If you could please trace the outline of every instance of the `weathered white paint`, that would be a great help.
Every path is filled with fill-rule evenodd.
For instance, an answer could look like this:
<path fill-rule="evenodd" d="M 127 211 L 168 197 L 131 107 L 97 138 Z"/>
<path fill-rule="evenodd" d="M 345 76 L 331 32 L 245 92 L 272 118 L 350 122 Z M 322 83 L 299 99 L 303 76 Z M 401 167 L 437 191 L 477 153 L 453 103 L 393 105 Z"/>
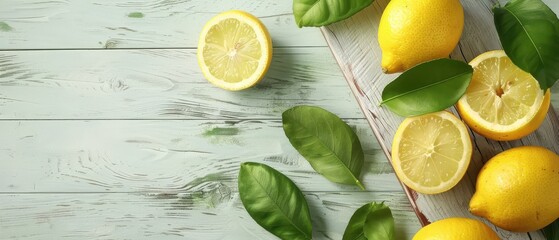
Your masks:
<path fill-rule="evenodd" d="M 202 0 L 180 1 L 8 1 L 0 1 L 0 49 L 16 49 L 12 51 L 0 51 L 0 199 L 0 238 L 37 239 L 276 239 L 252 221 L 240 204 L 236 190 L 236 177 L 240 162 L 255 161 L 269 164 L 287 175 L 305 191 L 312 211 L 315 239 L 340 239 L 349 218 L 356 208 L 369 201 L 386 201 L 391 207 L 396 218 L 399 239 L 409 239 L 420 227 L 399 185 L 354 100 L 318 30 L 313 28 L 298 29 L 293 22 L 290 1 L 210 1 Z M 197 33 L 208 19 L 219 12 L 231 9 L 244 9 L 260 17 L 271 33 L 275 45 L 273 62 L 265 80 L 253 89 L 232 93 L 211 86 L 201 75 L 196 60 Z M 363 141 L 367 161 L 361 178 L 370 192 L 361 192 L 354 187 L 331 183 L 313 171 L 309 164 L 291 147 L 281 128 L 280 114 L 290 107 L 303 104 L 319 105 L 347 119 Z M 83 48 L 188 48 L 172 49 L 90 51 Z M 76 49 L 84 50 L 58 51 L 21 51 L 17 49 Z"/>
<path fill-rule="evenodd" d="M 281 113 L 292 106 L 304 104 L 321 106 L 344 118 L 362 118 L 363 114 L 357 106 L 355 99 L 347 88 L 342 75 L 331 56 L 330 50 L 326 48 L 281 48 L 275 50 L 274 59 L 266 78 L 253 89 L 233 93 L 222 90 L 210 84 L 204 79 L 197 66 L 195 50 L 166 50 L 56 51 L 0 51 L 0 119 L 217 119 L 278 119 Z M 559 106 L 559 95 L 554 94 L 552 99 L 555 106 Z M 559 84 L 552 89 L 554 93 L 559 92 Z M 51 59 L 66 59 L 55 61 Z"/>
<path fill-rule="evenodd" d="M 272 37 L 274 46 L 326 46 L 323 38 L 318 30 L 314 28 L 298 29 L 292 14 L 292 1 L 276 0 L 259 1 L 247 0 L 238 1 L 214 0 L 118 0 L 111 1 L 101 0 L 86 1 L 78 0 L 54 1 L 31 0 L 1 0 L 0 5 L 0 24 L 5 23 L 9 28 L 0 28 L 0 49 L 53 49 L 88 48 L 196 48 L 199 33 L 206 22 L 212 17 L 223 11 L 235 9 L 245 10 L 260 18 L 267 27 Z"/>
<path fill-rule="evenodd" d="M 350 92 L 328 48 L 276 48 L 270 69 L 265 79 L 254 88 L 238 92 L 229 92 L 215 87 L 207 82 L 200 72 L 196 57 L 196 50 L 114 50 L 76 51 L 72 50 L 58 51 L 0 51 L 0 119 L 279 119 L 282 112 L 295 105 L 308 104 L 321 106 L 345 118 L 362 118 L 363 116 Z"/>
<path fill-rule="evenodd" d="M 298 29 L 293 22 L 290 1 L 212 1 L 200 0 L 158 1 L 0 1 L 0 50 L 0 67 L 0 238 L 37 239 L 276 239 L 252 221 L 241 205 L 236 192 L 236 178 L 239 164 L 244 161 L 256 161 L 269 164 L 287 175 L 305 191 L 312 211 L 315 239 L 340 239 L 353 211 L 368 201 L 386 201 L 395 215 L 399 239 L 409 239 L 420 226 L 379 148 L 318 30 L 314 28 Z M 232 93 L 215 88 L 204 80 L 198 68 L 195 55 L 198 33 L 205 21 L 219 12 L 230 9 L 244 9 L 260 17 L 271 33 L 275 45 L 273 63 L 265 80 L 251 90 Z M 281 112 L 301 103 L 321 106 L 346 119 L 357 131 L 365 150 L 366 162 L 362 178 L 369 192 L 362 192 L 354 187 L 331 183 L 316 173 L 290 145 L 281 128 Z M 133 50 L 105 50 L 101 48 L 153 48 Z M 25 49 L 48 49 L 36 51 L 21 51 Z M 84 50 L 50 50 L 77 48 Z"/>
<path fill-rule="evenodd" d="M 389 157 L 393 135 L 402 119 L 390 112 L 385 108 L 379 107 L 382 88 L 399 75 L 395 74 L 389 75 L 383 74 L 380 68 L 380 49 L 377 43 L 377 29 L 381 14 L 388 1 L 384 0 L 379 0 L 366 10 L 346 21 L 322 29 L 325 36 L 335 55 L 350 86 L 365 114 L 374 129 L 376 137 Z M 433 195 L 418 194 L 407 188 L 413 203 L 420 212 L 420 217 L 426 222 L 454 216 L 463 216 L 474 217 L 468 211 L 468 203 L 474 190 L 476 176 L 484 162 L 497 153 L 512 146 L 525 145 L 536 145 L 545 146 L 559 153 L 559 122 L 552 108 L 545 122 L 537 132 L 519 141 L 509 142 L 497 142 L 488 140 L 474 133 L 475 151 L 468 173 L 460 183 L 450 191 L 441 194 Z M 468 61 L 479 54 L 488 50 L 499 49 L 500 45 L 492 20 L 491 8 L 496 4 L 488 0 L 463 0 L 465 15 L 465 28 L 459 45 L 452 55 L 453 58 Z M 501 229 L 495 228 L 504 239 L 530 239 L 527 233 L 511 233 Z M 540 232 L 530 233 L 531 239 L 544 239 Z M 552 4 L 552 9 L 559 13 L 559 3 L 550 1 L 545 1 Z"/>
<path fill-rule="evenodd" d="M 85 194 L 0 194 L 0 231 L 2 239 L 162 239 L 277 239 L 254 222 L 242 206 L 237 193 L 224 187 L 214 189 L 197 191 L 186 194 L 103 194 L 97 193 Z M 344 230 L 354 210 L 370 201 L 386 202 L 391 208 L 395 218 L 398 240 L 410 239 L 420 226 L 407 201 L 403 192 L 360 192 L 348 193 L 326 192 L 308 192 L 304 194 L 309 205 L 313 222 L 313 239 L 341 239 Z"/>
<path fill-rule="evenodd" d="M 284 134 L 280 120 L 216 121 L 187 120 L 167 121 L 98 120 L 94 121 L 0 121 L 0 193 L 49 192 L 172 192 L 195 191 L 209 186 L 224 185 L 232 189 L 237 189 L 237 176 L 240 163 L 248 161 L 262 162 L 275 168 L 288 176 L 304 191 L 361 191 L 356 186 L 335 184 L 315 172 L 305 159 L 298 154 Z M 365 164 L 361 179 L 368 191 L 401 191 L 401 187 L 373 136 L 372 132 L 364 119 L 348 121 L 361 139 L 365 154 Z"/>
<path fill-rule="evenodd" d="M 396 218 L 397 240 L 411 239 L 419 224 L 379 146 L 356 104 L 321 35 L 316 28 L 297 29 L 291 14 L 291 1 L 205 0 L 28 1 L 2 0 L 0 4 L 0 239 L 276 239 L 252 221 L 240 204 L 236 190 L 236 174 L 242 161 L 256 161 L 269 164 L 287 175 L 305 192 L 311 208 L 315 239 L 340 239 L 349 218 L 355 209 L 368 201 L 386 201 Z M 199 72 L 195 56 L 198 33 L 206 21 L 219 12 L 230 9 L 246 10 L 261 18 L 270 31 L 276 48 L 271 69 L 265 80 L 253 89 L 233 93 L 220 90 L 207 83 Z M 281 129 L 281 112 L 300 103 L 321 106 L 346 119 L 357 131 L 365 150 L 366 162 L 362 177 L 368 192 L 360 192 L 355 187 L 333 184 L 314 172 L 305 160 L 290 146 Z M 364 32 L 374 34 L 375 26 L 361 26 L 362 32 L 346 31 L 349 37 L 359 38 Z M 350 51 L 370 51 L 373 41 Z M 351 19 L 335 26 L 368 24 Z M 171 49 L 106 50 L 102 48 L 167 48 Z M 368 72 L 368 79 L 378 78 L 378 72 Z M 363 61 L 354 66 L 368 71 Z M 76 49 L 85 50 L 53 51 L 47 49 Z M 19 51 L 25 49 L 46 49 L 38 51 Z M 559 97 L 552 100 L 559 106 Z M 370 54 L 380 54 L 377 48 Z"/>

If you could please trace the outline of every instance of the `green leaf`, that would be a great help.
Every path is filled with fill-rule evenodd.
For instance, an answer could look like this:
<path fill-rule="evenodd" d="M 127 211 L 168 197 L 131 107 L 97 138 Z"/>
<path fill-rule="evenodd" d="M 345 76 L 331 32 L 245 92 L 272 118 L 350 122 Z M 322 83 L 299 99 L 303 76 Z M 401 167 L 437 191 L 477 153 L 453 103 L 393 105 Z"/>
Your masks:
<path fill-rule="evenodd" d="M 493 8 L 495 25 L 502 45 L 505 51 L 513 63 L 525 71 L 531 73 L 538 81 L 543 90 L 550 88 L 559 78 L 559 20 L 556 14 L 544 3 L 540 0 L 512 0 L 503 7 L 497 7 Z"/>
<path fill-rule="evenodd" d="M 282 239 L 312 239 L 312 228 L 309 208 L 304 196 L 297 186 L 288 178 L 276 170 L 266 165 L 252 162 L 246 162 L 241 164 L 238 180 L 239 193 L 242 203 L 249 214 L 258 224 L 271 233 Z"/>
<path fill-rule="evenodd" d="M 348 125 L 335 115 L 319 107 L 305 106 L 297 106 L 284 112 L 282 116 L 284 132 L 293 146 L 311 165 L 316 171 L 331 181 L 344 184 L 354 184 L 363 189 L 365 189 L 358 179 L 364 162 L 364 154 L 359 140 L 357 136 Z"/>
<path fill-rule="evenodd" d="M 343 240 L 373 240 L 377 239 L 382 240 L 390 240 L 394 239 L 394 221 L 390 209 L 383 203 L 370 202 L 364 205 L 355 211 L 348 224 L 344 233 Z"/>
<path fill-rule="evenodd" d="M 554 221 L 554 222 L 543 229 L 544 234 L 547 240 L 559 240 L 559 220 Z"/>
<path fill-rule="evenodd" d="M 293 12 L 296 22 L 299 27 L 308 26 L 323 26 L 346 19 L 368 6 L 374 1 L 372 0 L 293 0 Z"/>
<path fill-rule="evenodd" d="M 361 207 L 355 211 L 350 220 L 345 230 L 342 240 L 367 240 L 364 234 L 363 229 L 366 220 L 372 208 L 376 203 L 372 202 L 367 204 L 366 204 Z"/>
<path fill-rule="evenodd" d="M 473 68 L 464 62 L 447 59 L 438 59 L 420 64 L 406 71 L 385 87 L 382 93 L 382 104 L 386 105 L 390 110 L 399 115 L 404 117 L 420 115 L 435 112 L 441 111 L 455 104 L 465 92 L 471 80 L 473 72 Z"/>
<path fill-rule="evenodd" d="M 391 240 L 395 239 L 394 219 L 392 215 L 391 211 L 388 206 L 387 206 L 382 203 L 380 204 L 372 203 L 373 205 L 368 215 L 363 228 L 365 235 L 368 240 Z"/>

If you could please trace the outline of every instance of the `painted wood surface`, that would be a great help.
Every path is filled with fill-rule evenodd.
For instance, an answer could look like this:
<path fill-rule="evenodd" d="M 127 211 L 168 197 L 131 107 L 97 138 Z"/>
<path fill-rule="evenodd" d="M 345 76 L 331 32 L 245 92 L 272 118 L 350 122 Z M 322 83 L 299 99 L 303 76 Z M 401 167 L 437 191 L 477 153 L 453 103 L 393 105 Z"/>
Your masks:
<path fill-rule="evenodd" d="M 261 1 L 247 0 L 131 0 L 94 0 L 90 1 L 74 0 L 53 1 L 35 0 L 1 0 L 0 5 L 0 49 L 65 49 L 96 48 L 196 48 L 198 40 L 198 35 L 206 21 L 222 11 L 238 9 L 247 11 L 260 18 L 269 30 L 275 47 L 300 46 L 326 46 L 320 32 L 312 28 L 298 29 L 292 15 L 292 1 L 278 0 L 265 0 Z"/>
<path fill-rule="evenodd" d="M 312 211 L 315 239 L 340 239 L 351 214 L 362 204 L 372 201 L 385 201 L 392 209 L 397 222 L 398 239 L 409 239 L 419 229 L 419 224 L 395 177 L 334 60 L 319 30 L 313 28 L 297 29 L 291 14 L 291 1 L 209 1 L 201 0 L 179 1 L 156 0 L 124 1 L 26 1 L 4 0 L 0 5 L 0 239 L 275 239 L 250 218 L 239 202 L 236 181 L 239 164 L 245 161 L 258 161 L 274 167 L 287 175 L 304 191 Z M 272 65 L 264 81 L 253 89 L 232 93 L 213 87 L 202 76 L 195 61 L 198 34 L 204 22 L 216 14 L 229 9 L 244 9 L 259 17 L 270 30 L 275 46 Z M 344 118 L 357 132 L 363 143 L 366 164 L 362 176 L 367 191 L 332 183 L 317 174 L 289 143 L 281 127 L 281 113 L 290 107 L 303 104 L 321 106 Z"/>
<path fill-rule="evenodd" d="M 287 175 L 304 191 L 360 192 L 357 187 L 332 183 L 314 171 L 309 164 L 290 144 L 283 132 L 281 120 L 211 121 L 192 120 L 162 121 L 151 121 L 113 120 L 109 121 L 0 121 L 0 160 L 0 193 L 75 192 L 154 192 L 177 193 L 194 191 L 213 186 L 224 186 L 236 192 L 239 166 L 241 162 L 252 161 L 265 163 Z M 372 131 L 364 119 L 347 121 L 361 139 L 365 155 L 364 171 L 361 178 L 369 191 L 393 191 L 400 192 L 401 188 L 389 164 L 374 138 Z"/>
<path fill-rule="evenodd" d="M 379 106 L 382 91 L 385 85 L 398 76 L 397 74 L 386 75 L 382 73 L 380 66 L 381 51 L 377 43 L 377 30 L 381 14 L 388 2 L 384 0 L 378 0 L 370 7 L 346 21 L 322 28 L 323 33 L 345 75 L 347 81 L 372 127 L 378 140 L 386 154 L 390 159 L 391 144 L 395 131 L 403 119 L 392 113 L 388 110 Z M 445 218 L 456 216 L 464 216 L 476 218 L 468 212 L 468 203 L 474 191 L 476 177 L 484 162 L 503 150 L 522 145 L 535 145 L 544 146 L 559 153 L 559 121 L 553 107 L 548 114 L 546 120 L 536 132 L 518 141 L 506 142 L 499 142 L 488 140 L 481 136 L 472 132 L 475 147 L 472 161 L 466 175 L 458 185 L 449 191 L 441 194 L 431 195 L 419 194 L 406 187 L 405 189 L 423 224 Z M 451 57 L 468 62 L 476 56 L 489 50 L 500 49 L 499 41 L 493 22 L 492 8 L 496 3 L 489 0 L 463 0 L 462 4 L 465 12 L 465 25 L 461 40 Z M 493 227 L 503 239 L 544 239 L 542 232 L 522 233 L 514 233 Z M 546 1 L 555 12 L 559 12 L 559 4 L 555 1 Z"/>
<path fill-rule="evenodd" d="M 197 191 L 186 194 L 134 194 L 118 193 L 110 194 L 102 193 L 78 194 L 0 194 L 0 221 L 0 231 L 3 239 L 144 239 L 189 239 L 193 240 L 206 239 L 278 239 L 272 235 L 267 233 L 251 219 L 242 206 L 237 193 L 225 187 L 220 187 L 213 189 Z M 344 229 L 354 210 L 373 199 L 386 202 L 394 212 L 398 240 L 410 239 L 419 226 L 416 217 L 407 213 L 412 211 L 405 195 L 401 192 L 306 192 L 305 197 L 309 204 L 313 225 L 313 239 L 341 239 Z"/>
<path fill-rule="evenodd" d="M 360 110 L 328 48 L 277 48 L 269 71 L 264 80 L 254 88 L 244 91 L 234 93 L 225 91 L 211 85 L 206 81 L 199 70 L 196 59 L 196 50 L 184 49 L 100 50 L 17 51 L 0 51 L 0 119 L 233 119 L 278 119 L 283 111 L 293 106 L 303 104 L 320 106 L 344 118 L 364 118 L 363 114 Z M 555 106 L 559 106 L 559 96 L 553 94 L 552 100 Z M 553 88 L 553 93 L 559 92 L 559 85 Z"/>
<path fill-rule="evenodd" d="M 278 119 L 283 111 L 293 106 L 304 104 L 321 106 L 345 118 L 362 118 L 363 116 L 347 86 L 328 48 L 298 48 L 276 48 L 270 69 L 264 80 L 254 88 L 239 92 L 229 92 L 213 86 L 206 81 L 199 70 L 196 58 L 196 50 L 184 49 L 142 50 L 89 50 L 39 51 L 0 51 L 0 119 Z"/>
<path fill-rule="evenodd" d="M 343 76 L 319 30 L 315 28 L 297 29 L 291 14 L 291 1 L 267 0 L 258 1 L 246 0 L 153 0 L 79 1 L 1 0 L 0 5 L 0 239 L 276 239 L 252 221 L 238 200 L 236 177 L 240 162 L 255 161 L 270 165 L 286 174 L 304 191 L 311 208 L 315 239 L 340 239 L 352 212 L 367 201 L 386 201 L 396 218 L 397 240 L 411 239 L 420 224 Z M 259 17 L 269 29 L 275 45 L 273 62 L 265 80 L 254 88 L 243 92 L 226 92 L 208 84 L 199 71 L 195 57 L 199 31 L 205 22 L 217 13 L 231 9 L 243 9 Z M 344 118 L 357 133 L 365 150 L 365 165 L 362 178 L 368 191 L 360 191 L 354 187 L 331 183 L 316 173 L 288 142 L 281 128 L 281 113 L 290 107 L 302 104 L 321 106 Z"/>

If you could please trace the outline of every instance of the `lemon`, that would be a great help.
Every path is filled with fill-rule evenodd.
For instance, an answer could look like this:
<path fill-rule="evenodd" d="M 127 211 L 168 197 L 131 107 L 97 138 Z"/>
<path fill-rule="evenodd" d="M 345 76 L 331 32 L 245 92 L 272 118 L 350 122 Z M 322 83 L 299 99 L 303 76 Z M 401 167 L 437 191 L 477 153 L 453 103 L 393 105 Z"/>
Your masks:
<path fill-rule="evenodd" d="M 458 102 L 457 107 L 458 111 L 468 126 L 478 133 L 488 138 L 501 141 L 515 140 L 525 136 L 536 130 L 544 120 L 550 105 L 550 95 L 549 90 L 546 94 L 540 89 L 538 81 L 528 73 L 515 66 L 502 50 L 483 53 L 469 63 L 474 69 L 472 80 L 466 92 Z"/>
<path fill-rule="evenodd" d="M 466 126 L 455 116 L 451 113 L 446 111 L 439 112 L 408 118 L 403 121 L 395 134 L 392 146 L 392 163 L 395 171 L 400 180 L 407 186 L 418 192 L 428 194 L 433 194 L 443 192 L 450 189 L 458 183 L 465 173 L 469 165 L 472 153 L 472 143 Z"/>
<path fill-rule="evenodd" d="M 206 79 L 213 84 L 221 88 L 234 91 L 248 88 L 256 84 L 263 78 L 269 67 L 272 57 L 272 45 L 271 38 L 266 28 L 258 18 L 246 12 L 235 10 L 221 13 L 209 20 L 204 27 L 200 35 L 197 55 L 200 67 Z"/>
<path fill-rule="evenodd" d="M 523 232 L 535 231 L 542 228 L 551 223 L 559 217 L 559 156 L 544 147 L 524 146 L 507 150 L 495 156 L 484 165 L 477 178 L 476 191 L 469 204 L 470 210 L 473 214 L 487 219 L 497 226 L 510 231 Z"/>
<path fill-rule="evenodd" d="M 412 240 L 500 240 L 497 234 L 485 224 L 477 220 L 465 218 L 448 218 L 434 222 L 424 227 L 418 231 Z"/>
<path fill-rule="evenodd" d="M 448 57 L 459 41 L 464 25 L 464 14 L 462 6 L 459 0 L 392 0 L 387 6 L 381 17 L 378 33 L 378 38 L 382 54 L 381 66 L 385 73 L 391 73 L 404 71 L 420 63 L 430 60 Z"/>

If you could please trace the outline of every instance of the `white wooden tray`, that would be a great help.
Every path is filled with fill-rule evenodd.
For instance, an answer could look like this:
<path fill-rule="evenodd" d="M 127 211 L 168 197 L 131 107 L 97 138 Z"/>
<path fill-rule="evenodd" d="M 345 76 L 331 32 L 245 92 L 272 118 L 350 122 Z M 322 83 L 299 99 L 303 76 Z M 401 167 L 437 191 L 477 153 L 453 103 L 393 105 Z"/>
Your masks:
<path fill-rule="evenodd" d="M 393 136 L 402 119 L 385 108 L 378 107 L 381 100 L 381 92 L 386 85 L 398 76 L 397 74 L 386 75 L 382 73 L 380 66 L 381 53 L 377 39 L 378 25 L 382 12 L 387 4 L 388 0 L 377 0 L 371 6 L 349 19 L 321 29 L 349 85 L 388 159 L 391 160 L 391 144 Z M 552 107 L 546 119 L 540 128 L 534 133 L 518 141 L 504 142 L 492 141 L 472 132 L 472 136 L 475 144 L 473 158 L 467 173 L 460 183 L 450 191 L 435 195 L 424 195 L 416 192 L 402 185 L 420 221 L 424 225 L 443 218 L 462 216 L 473 218 L 478 218 L 468 213 L 468 203 L 475 189 L 475 182 L 477 174 L 485 162 L 497 153 L 515 146 L 526 145 L 533 145 L 544 146 L 559 154 L 559 121 Z M 489 50 L 502 49 L 494 26 L 492 8 L 497 3 L 490 0 L 462 0 L 465 14 L 465 25 L 461 40 L 451 57 L 468 62 L 478 55 Z M 490 225 L 504 239 L 545 239 L 541 232 L 519 233 L 513 233 L 500 229 L 481 219 Z M 559 4 L 548 0 L 546 2 L 555 12 L 559 12 Z"/>

